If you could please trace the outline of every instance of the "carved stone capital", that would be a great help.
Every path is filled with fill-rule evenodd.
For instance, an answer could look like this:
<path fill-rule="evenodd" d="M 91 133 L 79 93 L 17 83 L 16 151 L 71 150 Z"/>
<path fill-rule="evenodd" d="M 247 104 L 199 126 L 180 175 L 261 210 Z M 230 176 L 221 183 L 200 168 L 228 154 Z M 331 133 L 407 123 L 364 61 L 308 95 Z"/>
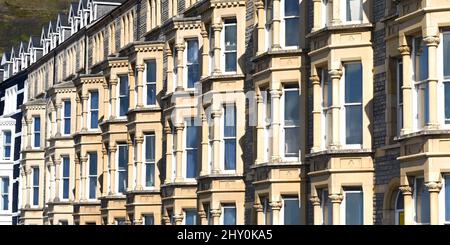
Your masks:
<path fill-rule="evenodd" d="M 143 72 L 145 70 L 145 66 L 141 64 L 137 65 L 136 66 L 136 70 L 139 72 Z"/>
<path fill-rule="evenodd" d="M 272 210 L 280 210 L 282 206 L 282 203 L 279 201 L 272 201 L 274 202 L 270 202 L 269 205 L 270 206 Z"/>
<path fill-rule="evenodd" d="M 82 95 L 81 98 L 83 101 L 87 101 L 89 98 L 89 96 L 87 95 Z"/>
<path fill-rule="evenodd" d="M 213 24 L 212 25 L 212 29 L 215 31 L 221 31 L 223 27 L 222 23 L 215 23 Z"/>
<path fill-rule="evenodd" d="M 178 43 L 175 45 L 175 49 L 178 51 L 184 51 L 185 49 L 185 45 L 182 43 Z"/>
<path fill-rule="evenodd" d="M 210 211 L 212 217 L 220 217 L 221 215 L 221 210 L 219 209 L 214 209 Z"/>
<path fill-rule="evenodd" d="M 320 77 L 316 75 L 312 75 L 310 78 L 310 80 L 313 86 L 314 85 L 320 85 Z"/>
<path fill-rule="evenodd" d="M 263 205 L 259 204 L 259 203 L 255 204 L 254 203 L 253 207 L 256 211 L 257 212 L 263 212 Z"/>
<path fill-rule="evenodd" d="M 271 89 L 270 92 L 271 97 L 274 98 L 280 98 L 282 94 L 282 90 L 278 89 Z"/>
<path fill-rule="evenodd" d="M 427 46 L 432 46 L 436 47 L 438 46 L 440 42 L 440 38 L 437 36 L 428 36 L 423 39 L 423 40 Z"/>
<path fill-rule="evenodd" d="M 175 223 L 179 223 L 183 221 L 184 217 L 182 214 L 176 214 L 178 215 L 174 215 L 173 218 L 173 219 Z"/>
<path fill-rule="evenodd" d="M 429 192 L 440 192 L 440 191 L 442 187 L 442 183 L 440 182 L 436 182 L 433 181 L 425 183 L 425 186 Z"/>
<path fill-rule="evenodd" d="M 264 5 L 263 1 L 256 1 L 255 4 L 254 3 L 256 9 L 264 9 Z"/>
<path fill-rule="evenodd" d="M 135 136 L 135 142 L 138 144 L 142 144 L 144 140 L 143 136 L 139 135 L 140 136 Z"/>
<path fill-rule="evenodd" d="M 401 45 L 403 46 L 399 46 L 398 49 L 398 50 L 402 56 L 409 56 L 411 52 L 410 53 L 410 49 L 408 45 Z"/>
<path fill-rule="evenodd" d="M 167 126 L 165 127 L 164 128 L 164 132 L 167 136 L 168 135 L 172 134 L 172 130 L 171 127 Z"/>
<path fill-rule="evenodd" d="M 202 30 L 201 33 L 202 38 L 208 38 L 208 32 L 206 30 Z"/>
<path fill-rule="evenodd" d="M 118 79 L 116 78 L 110 78 L 109 81 L 110 84 L 113 85 L 117 85 L 118 83 Z"/>
<path fill-rule="evenodd" d="M 331 79 L 339 79 L 341 78 L 343 73 L 342 70 L 338 69 L 333 69 L 329 71 L 329 75 Z"/>
<path fill-rule="evenodd" d="M 320 201 L 319 197 L 315 196 L 313 196 L 309 199 L 313 206 L 318 206 L 320 205 Z"/>
<path fill-rule="evenodd" d="M 213 119 L 216 118 L 220 118 L 222 114 L 222 111 L 220 110 L 215 110 L 211 112 L 211 116 Z"/>
<path fill-rule="evenodd" d="M 179 123 L 175 125 L 174 125 L 176 130 L 179 131 L 180 129 L 180 131 L 184 129 L 185 126 L 184 123 Z"/>
<path fill-rule="evenodd" d="M 332 203 L 341 203 L 343 199 L 343 195 L 341 194 L 333 194 L 329 195 L 329 198 Z"/>
<path fill-rule="evenodd" d="M 200 218 L 206 218 L 207 216 L 205 211 L 199 211 L 198 214 Z"/>
<path fill-rule="evenodd" d="M 117 150 L 117 146 L 116 145 L 113 145 L 109 146 L 109 151 L 112 152 L 116 152 Z"/>
<path fill-rule="evenodd" d="M 402 185 L 404 186 L 400 186 L 399 189 L 402 193 L 404 195 L 412 195 L 412 187 L 408 185 Z"/>

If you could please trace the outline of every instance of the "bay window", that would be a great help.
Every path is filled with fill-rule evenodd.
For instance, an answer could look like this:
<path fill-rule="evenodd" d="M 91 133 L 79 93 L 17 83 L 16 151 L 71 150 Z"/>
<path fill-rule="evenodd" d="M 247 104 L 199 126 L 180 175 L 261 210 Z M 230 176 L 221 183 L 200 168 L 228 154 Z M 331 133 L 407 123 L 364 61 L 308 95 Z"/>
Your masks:
<path fill-rule="evenodd" d="M 157 97 L 156 88 L 156 60 L 149 60 L 145 62 L 145 72 L 146 76 L 144 77 L 145 81 L 144 80 L 145 84 L 146 90 L 145 88 L 146 93 L 146 97 L 145 101 L 146 105 L 155 105 L 156 103 L 156 95 Z"/>
<path fill-rule="evenodd" d="M 282 20 L 282 26 L 284 34 L 284 47 L 297 47 L 299 44 L 300 29 L 299 18 L 299 11 L 300 13 L 299 4 L 299 0 L 282 0 L 281 16 Z"/>
<path fill-rule="evenodd" d="M 33 167 L 32 170 L 32 205 L 34 206 L 38 206 L 39 204 L 39 188 L 40 176 L 40 172 L 39 167 Z"/>
<path fill-rule="evenodd" d="M 9 178 L 7 177 L 0 177 L 0 210 L 5 211 L 9 210 Z"/>
<path fill-rule="evenodd" d="M 35 116 L 37 117 L 33 117 L 33 132 L 34 142 L 33 146 L 34 148 L 38 148 L 40 147 L 41 135 L 41 121 L 39 116 Z"/>
<path fill-rule="evenodd" d="M 223 137 L 224 159 L 224 170 L 236 170 L 236 109 L 234 104 L 230 105 L 224 105 L 223 128 Z"/>
<path fill-rule="evenodd" d="M 298 197 L 286 197 L 282 199 L 283 203 L 282 210 L 283 224 L 286 225 L 299 225 L 300 223 L 300 205 Z"/>
<path fill-rule="evenodd" d="M 63 134 L 66 135 L 70 134 L 71 128 L 71 101 L 69 100 L 67 100 L 63 102 Z"/>
<path fill-rule="evenodd" d="M 95 152 L 90 152 L 92 153 L 88 153 L 89 163 L 89 168 L 88 166 L 89 172 L 88 171 L 89 188 L 89 199 L 94 199 L 96 198 L 97 182 L 97 176 L 98 160 L 97 153 Z"/>
<path fill-rule="evenodd" d="M 90 100 L 90 109 L 89 113 L 90 123 L 90 129 L 94 129 L 98 128 L 99 109 L 99 96 L 98 91 L 91 91 L 90 94 L 89 98 Z"/>
<path fill-rule="evenodd" d="M 236 206 L 233 204 L 224 204 L 226 205 L 222 205 L 222 217 L 221 215 L 223 225 L 236 225 Z"/>
<path fill-rule="evenodd" d="M 145 149 L 144 148 L 145 159 L 144 157 L 145 163 L 145 187 L 154 187 L 155 185 L 155 135 L 153 134 L 148 134 L 144 136 L 144 143 Z"/>
<path fill-rule="evenodd" d="M 70 167 L 70 161 L 69 157 L 65 156 L 63 157 L 62 158 L 62 162 L 61 181 L 62 186 L 61 191 L 62 189 L 62 195 L 61 195 L 63 200 L 67 200 L 69 197 L 69 185 Z"/>
<path fill-rule="evenodd" d="M 345 15 L 344 19 L 348 22 L 361 22 L 363 19 L 363 0 L 343 0 L 341 1 L 345 4 L 342 9 Z"/>
<path fill-rule="evenodd" d="M 344 106 L 345 114 L 345 145 L 362 145 L 362 120 L 363 116 L 362 105 L 362 84 L 363 82 L 362 67 L 361 63 L 349 63 L 344 65 L 345 79 L 344 83 L 345 89 Z"/>
<path fill-rule="evenodd" d="M 429 120 L 429 106 L 428 75 L 428 48 L 423 41 L 422 37 L 417 37 L 413 39 L 413 50 L 412 54 L 413 72 L 414 82 L 413 101 L 415 101 L 414 112 L 413 114 L 414 118 L 414 124 L 416 130 L 423 128 L 427 124 Z"/>
<path fill-rule="evenodd" d="M 184 210 L 184 225 L 197 225 L 197 213 L 196 209 L 188 209 Z"/>
<path fill-rule="evenodd" d="M 199 136 L 199 127 L 194 125 L 195 124 L 194 120 L 190 120 L 187 124 L 186 131 L 186 150 L 186 178 L 196 178 L 198 174 L 198 156 Z"/>
<path fill-rule="evenodd" d="M 428 191 L 425 187 L 424 183 L 424 179 L 425 178 L 421 177 L 420 178 L 416 178 L 414 182 L 414 192 L 413 196 L 415 209 L 415 222 L 418 224 L 429 224 L 430 222 L 430 196 Z"/>
<path fill-rule="evenodd" d="M 299 91 L 298 87 L 285 87 L 283 95 L 283 106 L 284 108 L 282 125 L 283 125 L 282 131 L 283 131 L 282 137 L 284 137 L 284 157 L 298 157 L 300 148 L 300 104 Z"/>
<path fill-rule="evenodd" d="M 224 64 L 225 68 L 224 71 L 227 72 L 232 72 L 232 73 L 237 71 L 237 26 L 236 19 L 225 19 L 224 22 L 224 28 L 222 41 L 223 39 L 223 46 Z"/>
<path fill-rule="evenodd" d="M 119 77 L 119 117 L 123 117 L 127 115 L 126 114 L 128 110 L 129 103 L 128 90 L 128 76 L 126 75 L 122 75 L 120 76 Z"/>
<path fill-rule="evenodd" d="M 3 131 L 3 160 L 11 160 L 11 150 L 12 138 L 11 131 L 7 130 L 8 131 Z"/>
<path fill-rule="evenodd" d="M 186 40 L 187 48 L 187 50 L 185 60 L 186 58 L 187 82 L 187 88 L 194 88 L 195 84 L 199 81 L 200 75 L 198 53 L 199 55 L 199 47 L 198 40 L 196 39 Z"/>
<path fill-rule="evenodd" d="M 345 190 L 344 191 L 344 198 L 341 204 L 341 208 L 343 209 L 342 222 L 340 223 L 347 225 L 363 225 L 364 220 L 363 205 L 364 207 L 363 193 L 361 189 L 350 188 Z"/>
<path fill-rule="evenodd" d="M 117 186 L 118 190 L 116 190 L 120 193 L 124 193 L 126 189 L 127 183 L 127 175 L 128 155 L 128 149 L 127 145 L 123 144 L 119 144 L 118 149 L 117 174 L 118 172 L 117 177 L 118 184 Z"/>

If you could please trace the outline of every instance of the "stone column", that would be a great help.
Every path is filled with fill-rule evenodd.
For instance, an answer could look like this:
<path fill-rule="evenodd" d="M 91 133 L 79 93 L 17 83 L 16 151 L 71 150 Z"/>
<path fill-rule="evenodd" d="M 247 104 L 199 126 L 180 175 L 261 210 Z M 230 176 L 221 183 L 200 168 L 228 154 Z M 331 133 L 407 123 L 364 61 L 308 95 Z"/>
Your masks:
<path fill-rule="evenodd" d="M 173 16 L 177 16 L 178 14 L 178 0 L 172 0 L 172 8 L 173 12 L 172 13 Z M 171 0 L 168 0 L 170 1 L 171 1 Z"/>
<path fill-rule="evenodd" d="M 340 225 L 340 205 L 343 199 L 343 198 L 342 194 L 332 194 L 328 196 L 332 204 L 332 224 L 335 225 Z"/>
<path fill-rule="evenodd" d="M 102 172 L 103 170 L 102 181 L 102 196 L 107 196 L 108 194 L 108 177 L 109 179 L 108 172 L 108 152 L 105 146 L 106 145 L 103 145 L 102 150 L 102 161 L 103 167 Z"/>
<path fill-rule="evenodd" d="M 109 149 L 110 155 L 109 169 L 110 171 L 110 190 L 109 195 L 112 195 L 116 193 L 116 155 L 117 147 L 114 143 L 113 145 L 111 145 Z"/>
<path fill-rule="evenodd" d="M 85 94 L 81 97 L 82 99 L 82 105 L 83 109 L 82 113 L 83 119 L 83 126 L 82 131 L 87 131 L 88 127 L 88 115 L 87 117 L 88 111 L 88 100 L 89 96 Z"/>
<path fill-rule="evenodd" d="M 322 28 L 322 16 L 328 13 L 322 13 L 322 0 L 313 0 L 313 20 L 313 24 L 312 31 L 316 31 Z"/>
<path fill-rule="evenodd" d="M 87 199 L 87 186 L 86 182 L 87 176 L 86 177 L 87 171 L 87 162 L 88 158 L 86 157 L 82 157 L 80 158 L 81 166 L 81 189 L 80 187 L 81 193 L 81 201 L 86 201 Z"/>
<path fill-rule="evenodd" d="M 331 14 L 332 12 L 332 23 L 333 25 L 337 25 L 341 24 L 340 13 L 340 8 L 339 3 L 341 3 L 337 0 L 330 0 L 328 4 L 332 9 Z"/>
<path fill-rule="evenodd" d="M 277 50 L 281 49 L 280 40 L 280 21 L 281 23 L 280 14 L 280 0 L 273 0 L 273 11 L 272 30 L 272 45 L 271 49 L 273 50 Z"/>
<path fill-rule="evenodd" d="M 280 141 L 280 124 L 281 126 L 280 117 L 280 98 L 283 92 L 279 89 L 272 89 L 270 90 L 272 102 L 272 122 L 271 126 L 272 134 L 272 155 L 269 159 L 273 162 L 279 162 L 280 160 L 280 151 L 279 147 L 281 142 Z"/>
<path fill-rule="evenodd" d="M 141 64 L 137 65 L 136 64 L 137 76 L 137 105 L 136 107 L 138 108 L 142 108 L 143 106 L 143 73 L 145 69 L 145 66 Z"/>
<path fill-rule="evenodd" d="M 201 80 L 209 75 L 209 53 L 210 51 L 208 35 L 208 31 L 207 31 L 205 26 L 203 26 L 203 31 L 202 29 L 201 34 L 203 39 L 202 58 L 202 69 Z"/>
<path fill-rule="evenodd" d="M 429 121 L 427 125 L 427 129 L 437 129 L 439 125 L 437 112 L 438 104 L 437 98 L 438 90 L 437 92 L 438 75 L 437 66 L 438 68 L 437 61 L 437 50 L 440 40 L 438 36 L 426 36 L 423 41 L 427 44 L 428 50 L 428 85 L 429 97 L 428 95 L 429 100 L 428 104 L 429 108 Z"/>
<path fill-rule="evenodd" d="M 50 127 L 51 130 L 50 134 L 51 136 L 55 136 L 57 135 L 56 131 L 57 133 L 57 125 L 56 120 L 57 114 L 56 109 L 53 105 L 50 110 L 51 110 L 51 114 Z"/>
<path fill-rule="evenodd" d="M 28 150 L 32 149 L 32 124 L 33 120 L 30 118 L 32 117 L 28 118 L 27 117 L 26 123 L 27 121 L 27 145 L 26 149 Z"/>
<path fill-rule="evenodd" d="M 171 182 L 172 178 L 172 168 L 173 140 L 172 130 L 171 130 L 170 126 L 166 126 L 164 129 L 166 140 L 166 175 L 164 183 L 167 184 Z"/>
<path fill-rule="evenodd" d="M 167 57 L 167 73 L 166 71 L 167 77 L 167 92 L 169 93 L 173 92 L 175 88 L 173 88 L 173 60 L 172 51 L 169 44 L 166 44 L 165 50 Z M 169 3 L 171 2 L 170 0 Z"/>
<path fill-rule="evenodd" d="M 80 161 L 78 157 L 77 156 L 74 160 L 75 164 L 75 201 L 80 201 L 80 200 L 81 194 L 80 196 L 81 188 L 80 182 L 81 176 L 81 170 Z"/>
<path fill-rule="evenodd" d="M 208 155 L 209 137 L 208 139 L 209 130 L 206 115 L 204 110 L 202 110 L 201 114 L 202 124 L 201 131 L 202 129 L 201 148 L 201 167 L 200 176 L 206 175 L 209 173 L 208 168 Z"/>
<path fill-rule="evenodd" d="M 213 209 L 209 212 L 212 214 L 210 214 L 212 218 L 213 222 L 213 225 L 220 225 L 220 221 L 221 211 L 220 209 Z"/>
<path fill-rule="evenodd" d="M 177 53 L 177 84 L 176 91 L 183 91 L 184 89 L 184 78 L 183 74 L 184 64 L 184 51 L 185 47 L 184 43 L 177 43 L 175 46 Z"/>
<path fill-rule="evenodd" d="M 111 112 L 110 119 L 112 119 L 116 118 L 117 112 L 116 99 L 117 101 L 117 94 L 116 87 L 118 83 L 118 79 L 116 78 L 112 78 L 110 79 L 111 89 L 110 93 L 111 103 L 110 101 L 111 108 Z M 139 77 L 138 78 L 139 80 Z"/>
<path fill-rule="evenodd" d="M 127 186 L 126 190 L 128 191 L 132 191 L 133 189 L 133 183 L 135 183 L 137 184 L 133 178 L 134 170 L 133 172 L 134 162 L 134 147 L 133 143 L 130 138 L 127 143 L 128 147 L 128 154 L 127 173 Z"/>
<path fill-rule="evenodd" d="M 21 207 L 22 209 L 27 207 L 29 206 L 28 199 L 27 191 L 27 187 L 29 184 L 27 181 L 27 171 L 26 171 L 22 169 L 21 174 L 21 188 L 22 192 L 21 195 L 22 199 Z"/>
<path fill-rule="evenodd" d="M 62 107 L 62 103 L 60 102 L 59 101 L 56 105 L 56 136 L 61 136 L 61 121 Z"/>
<path fill-rule="evenodd" d="M 253 206 L 256 212 L 256 224 L 259 225 L 265 225 L 264 221 L 263 223 L 264 218 L 263 207 L 261 204 L 257 203 L 258 204 L 254 204 L 254 206 Z"/>
<path fill-rule="evenodd" d="M 156 10 L 157 12 L 156 7 L 155 0 L 150 0 L 151 4 L 151 16 L 150 14 L 151 18 L 151 28 L 154 28 L 156 25 Z"/>
<path fill-rule="evenodd" d="M 312 202 L 313 210 L 313 215 L 314 225 L 320 225 L 323 223 L 322 220 L 322 215 L 320 203 L 321 200 L 316 196 L 314 196 L 310 198 L 311 204 Z"/>
<path fill-rule="evenodd" d="M 256 130 L 257 142 L 256 140 L 257 151 L 256 149 L 257 154 L 255 162 L 258 164 L 262 163 L 266 160 L 264 156 L 265 147 L 264 136 L 265 120 L 263 111 L 264 111 L 263 97 L 261 93 L 265 93 L 265 91 L 260 91 L 262 90 L 257 89 L 256 101 L 257 105 L 257 123 Z"/>
<path fill-rule="evenodd" d="M 108 114 L 110 113 L 109 108 L 110 105 L 109 96 L 110 93 L 108 85 L 105 81 L 102 85 L 103 89 L 103 101 L 104 105 L 103 110 L 104 117 L 105 119 L 109 119 L 110 115 Z M 100 97 L 99 99 L 99 105 L 100 103 Z"/>
<path fill-rule="evenodd" d="M 217 75 L 221 74 L 221 67 L 220 63 L 221 59 L 221 39 L 220 41 L 222 27 L 223 27 L 222 23 L 218 22 L 220 23 L 214 23 L 212 24 L 212 28 L 214 32 L 214 66 L 213 75 Z"/>
<path fill-rule="evenodd" d="M 255 1 L 255 6 L 257 13 L 258 20 L 257 31 L 257 53 L 255 54 L 259 55 L 265 52 L 265 29 L 266 19 L 264 7 L 264 2 L 260 0 L 256 2 Z"/>
<path fill-rule="evenodd" d="M 26 174 L 27 191 L 26 192 L 27 194 L 25 207 L 28 208 L 30 208 L 31 204 L 31 194 L 32 194 L 31 190 L 32 186 L 31 179 L 32 171 L 30 167 L 27 167 Z"/>
<path fill-rule="evenodd" d="M 21 124 L 22 122 L 22 138 L 21 136 L 22 141 L 20 150 L 25 150 L 28 145 L 28 141 L 29 141 L 27 137 L 28 135 L 28 129 L 27 122 L 25 118 L 26 117 L 22 117 Z M 23 198 L 22 200 L 24 200 Z"/>
<path fill-rule="evenodd" d="M 155 19 L 156 26 L 159 26 L 160 25 L 161 17 L 162 10 L 161 7 L 161 2 L 160 0 L 156 0 L 156 17 L 155 15 L 156 21 Z"/>
<path fill-rule="evenodd" d="M 341 70 L 333 69 L 335 70 L 330 70 L 329 73 L 331 79 L 332 85 L 332 104 L 331 108 L 332 126 L 332 134 L 330 146 L 331 149 L 339 149 L 341 145 L 340 138 L 340 113 L 341 109 L 340 100 L 340 80 L 342 75 L 342 71 Z"/>
<path fill-rule="evenodd" d="M 182 164 L 183 144 L 183 136 L 184 124 L 182 123 L 175 126 L 176 128 L 177 145 L 176 146 L 176 174 L 174 183 L 175 182 L 179 182 L 183 181 L 182 168 Z"/>
<path fill-rule="evenodd" d="M 213 150 L 213 161 L 212 165 L 213 165 L 212 173 L 215 174 L 219 174 L 220 172 L 220 161 L 221 163 L 220 154 L 220 131 L 221 127 L 220 126 L 221 124 L 220 119 L 222 115 L 222 111 L 220 110 L 216 110 L 211 113 L 213 120 L 213 147 L 212 152 Z"/>
<path fill-rule="evenodd" d="M 184 218 L 183 214 L 175 214 L 173 218 L 175 225 L 182 225 L 182 222 Z"/>
<path fill-rule="evenodd" d="M 141 190 L 143 189 L 142 172 L 143 165 L 142 160 L 142 151 L 143 137 L 139 135 L 140 136 L 136 136 L 135 140 L 137 149 L 136 150 L 136 155 L 137 153 L 136 160 L 136 190 Z"/>
<path fill-rule="evenodd" d="M 322 92 L 320 84 L 320 80 L 319 76 L 315 75 L 314 75 L 310 77 L 310 81 L 312 82 L 313 90 L 313 109 L 312 113 L 313 119 L 313 145 L 312 152 L 315 152 L 320 151 L 322 142 L 322 135 L 321 130 L 323 130 L 321 120 L 322 122 L 322 105 L 323 101 Z"/>
<path fill-rule="evenodd" d="M 44 198 L 48 201 L 46 202 L 52 202 L 56 196 L 55 189 L 55 177 L 54 164 L 51 160 L 49 161 L 48 161 L 46 165 L 48 166 L 49 174 L 48 179 L 48 187 L 46 182 L 45 180 L 44 185 L 46 190 L 47 189 L 47 186 L 49 191 L 50 192 L 46 193 L 48 195 Z"/>
<path fill-rule="evenodd" d="M 411 92 L 412 86 L 411 88 L 412 78 L 411 69 L 403 69 L 403 84 L 402 88 L 403 100 L 403 127 L 401 130 L 401 134 L 409 134 L 412 130 L 412 115 Z M 402 57 L 402 61 L 403 67 L 411 67 L 411 61 L 410 48 L 406 45 L 402 45 L 398 49 Z M 406 223 L 406 218 L 405 221 Z"/>
<path fill-rule="evenodd" d="M 200 220 L 200 225 L 207 225 L 208 223 L 207 216 L 204 210 L 202 210 L 198 212 Z"/>
<path fill-rule="evenodd" d="M 128 71 L 129 89 L 129 110 L 131 110 L 135 108 L 135 79 L 134 72 L 131 66 L 130 66 Z"/>
<path fill-rule="evenodd" d="M 282 206 L 281 202 L 279 201 L 273 201 L 268 205 L 270 205 L 272 212 L 272 225 L 280 225 L 280 220 L 279 222 L 280 214 L 280 210 Z"/>
<path fill-rule="evenodd" d="M 427 182 L 425 185 L 429 192 L 430 197 L 429 202 L 430 200 L 430 224 L 433 225 L 438 225 L 439 223 L 439 193 L 442 187 L 442 183 L 440 182 Z"/>
<path fill-rule="evenodd" d="M 61 163 L 61 159 L 57 159 L 54 161 L 55 171 L 55 192 L 54 196 L 55 196 L 53 200 L 56 202 L 61 201 L 59 200 L 63 198 L 63 195 L 60 197 L 61 179 L 61 169 L 60 171 Z"/>
<path fill-rule="evenodd" d="M 413 204 L 412 193 L 412 189 L 411 187 L 407 185 L 402 185 L 404 186 L 400 186 L 399 189 L 402 193 L 404 198 L 404 221 L 405 225 L 412 225 L 414 222 L 414 213 Z"/>
<path fill-rule="evenodd" d="M 76 102 L 76 132 L 77 132 L 81 131 L 82 127 L 82 109 L 81 101 L 77 93 L 75 100 Z"/>
<path fill-rule="evenodd" d="M 170 222 L 170 217 L 166 215 L 165 214 L 162 218 L 162 221 L 163 225 L 171 225 Z"/>

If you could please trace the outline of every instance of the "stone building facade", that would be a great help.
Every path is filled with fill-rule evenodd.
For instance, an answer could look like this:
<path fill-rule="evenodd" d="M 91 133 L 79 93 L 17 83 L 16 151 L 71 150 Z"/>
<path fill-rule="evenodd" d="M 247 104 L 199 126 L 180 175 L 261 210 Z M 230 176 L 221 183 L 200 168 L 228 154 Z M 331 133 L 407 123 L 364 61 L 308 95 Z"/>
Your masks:
<path fill-rule="evenodd" d="M 450 76 L 450 35 L 446 18 L 450 4 L 449 0 L 197 0 L 83 0 L 71 4 L 68 16 L 62 15 L 42 29 L 40 40 L 29 45 L 27 52 L 38 49 L 43 53 L 27 62 L 26 103 L 22 106 L 21 195 L 20 224 L 132 224 L 136 225 L 245 224 L 445 224 L 450 222 L 450 170 L 449 159 L 450 88 L 447 83 Z"/>

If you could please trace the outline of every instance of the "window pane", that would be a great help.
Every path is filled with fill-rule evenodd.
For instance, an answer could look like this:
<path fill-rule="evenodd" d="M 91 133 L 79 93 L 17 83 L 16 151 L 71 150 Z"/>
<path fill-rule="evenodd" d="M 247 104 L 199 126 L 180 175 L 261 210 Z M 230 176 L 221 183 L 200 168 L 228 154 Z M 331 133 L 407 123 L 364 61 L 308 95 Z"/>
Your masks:
<path fill-rule="evenodd" d="M 196 40 L 188 40 L 187 43 L 188 48 L 187 52 L 187 58 L 189 63 L 197 63 L 198 61 L 198 49 L 199 51 L 198 45 L 198 41 Z"/>
<path fill-rule="evenodd" d="M 288 157 L 294 157 L 298 156 L 299 152 L 300 142 L 300 128 L 298 127 L 295 127 L 291 128 L 285 128 L 285 156 Z"/>
<path fill-rule="evenodd" d="M 11 156 L 11 147 L 9 146 L 4 146 L 4 157 L 5 159 L 9 159 Z"/>
<path fill-rule="evenodd" d="M 147 105 L 152 105 L 156 104 L 156 84 L 147 84 L 147 96 L 146 101 Z"/>
<path fill-rule="evenodd" d="M 63 179 L 63 199 L 65 199 L 69 198 L 69 179 Z"/>
<path fill-rule="evenodd" d="M 148 162 L 153 162 L 155 159 L 155 136 L 153 135 L 149 135 L 145 136 L 145 161 Z"/>
<path fill-rule="evenodd" d="M 153 163 L 150 163 L 146 164 L 146 180 L 145 178 L 146 187 L 149 187 L 154 186 L 155 167 L 155 164 Z"/>
<path fill-rule="evenodd" d="M 64 104 L 64 117 L 70 117 L 71 115 L 71 102 L 69 101 L 65 101 Z"/>
<path fill-rule="evenodd" d="M 199 78 L 199 67 L 198 63 L 194 63 L 196 64 L 192 64 L 188 65 L 188 88 L 193 88 L 196 82 L 198 82 Z"/>
<path fill-rule="evenodd" d="M 236 71 L 236 68 L 237 56 L 236 52 L 232 52 L 230 53 L 226 53 L 225 56 L 225 66 L 226 64 L 225 71 L 227 72 L 231 72 Z"/>
<path fill-rule="evenodd" d="M 33 168 L 33 186 L 39 186 L 39 169 L 37 168 Z"/>
<path fill-rule="evenodd" d="M 65 118 L 64 121 L 64 134 L 70 134 L 70 125 L 71 127 L 70 122 L 70 116 L 69 118 Z"/>
<path fill-rule="evenodd" d="M 118 161 L 119 170 L 122 169 L 126 169 L 128 155 L 128 151 L 126 146 L 122 145 L 120 146 L 119 147 L 119 157 Z"/>
<path fill-rule="evenodd" d="M 224 115 L 224 136 L 227 137 L 235 137 L 236 135 L 236 114 L 235 107 L 234 105 L 232 106 L 225 106 Z"/>
<path fill-rule="evenodd" d="M 69 177 L 70 165 L 70 161 L 68 157 L 64 157 L 63 160 L 63 177 Z"/>
<path fill-rule="evenodd" d="M 35 133 L 34 136 L 34 146 L 36 147 L 40 147 L 40 133 Z"/>
<path fill-rule="evenodd" d="M 198 147 L 199 139 L 199 131 L 197 126 L 187 126 L 187 140 L 186 147 L 189 148 L 196 148 Z"/>
<path fill-rule="evenodd" d="M 450 33 L 447 32 L 443 34 L 443 53 L 444 77 L 450 77 Z"/>
<path fill-rule="evenodd" d="M 4 134 L 5 139 L 4 137 L 4 143 L 6 144 L 10 144 L 11 142 L 11 131 L 5 131 Z"/>
<path fill-rule="evenodd" d="M 416 198 L 415 202 L 416 206 L 416 222 L 419 223 L 429 223 L 430 221 L 430 208 L 429 193 L 427 189 L 425 188 L 424 183 L 424 179 L 422 178 L 417 178 L 416 181 Z"/>
<path fill-rule="evenodd" d="M 40 125 L 41 127 L 40 122 L 40 117 L 35 117 L 34 120 L 34 130 L 36 131 L 40 131 Z"/>
<path fill-rule="evenodd" d="M 90 127 L 93 128 L 93 129 L 98 127 L 98 111 L 92 111 L 91 114 L 91 121 L 90 125 L 91 123 Z"/>
<path fill-rule="evenodd" d="M 144 218 L 144 225 L 154 225 L 154 216 L 152 215 L 145 215 Z"/>
<path fill-rule="evenodd" d="M 91 94 L 91 102 L 90 100 L 91 106 L 90 104 L 91 108 L 92 109 L 96 109 L 100 108 L 98 106 L 98 92 L 96 91 L 92 91 Z"/>
<path fill-rule="evenodd" d="M 347 192 L 346 195 L 346 220 L 345 224 L 348 225 L 362 225 L 363 223 L 363 193 L 361 192 Z"/>
<path fill-rule="evenodd" d="M 186 177 L 189 178 L 193 178 L 197 177 L 197 155 L 197 150 L 187 150 L 187 166 L 186 171 L 187 169 Z"/>
<path fill-rule="evenodd" d="M 224 207 L 224 220 L 223 224 L 226 225 L 236 225 L 236 208 L 234 207 Z"/>
<path fill-rule="evenodd" d="M 355 106 L 346 106 L 346 144 L 362 144 L 362 107 L 359 105 Z"/>
<path fill-rule="evenodd" d="M 146 80 L 147 78 L 147 83 L 156 83 L 156 61 L 154 60 L 150 60 L 146 62 L 147 72 L 146 76 L 147 74 Z"/>
<path fill-rule="evenodd" d="M 448 124 L 450 123 L 450 84 L 449 82 L 445 82 L 447 83 L 444 83 L 445 103 L 445 123 Z"/>
<path fill-rule="evenodd" d="M 358 103 L 362 102 L 362 66 L 360 63 L 354 64 L 346 64 L 345 67 L 345 103 Z"/>
<path fill-rule="evenodd" d="M 197 215 L 196 214 L 196 210 L 186 210 L 185 213 L 186 217 L 185 215 L 185 225 L 196 225 L 197 223 L 196 224 L 196 219 Z"/>
<path fill-rule="evenodd" d="M 347 16 L 346 20 L 349 21 L 353 21 L 362 20 L 362 9 L 361 0 L 347 0 Z"/>
<path fill-rule="evenodd" d="M 235 170 L 236 168 L 236 140 L 234 139 L 227 139 L 229 140 L 225 140 L 225 170 Z"/>
<path fill-rule="evenodd" d="M 414 39 L 414 54 L 415 80 L 418 81 L 422 81 L 428 78 L 428 48 L 426 45 L 423 41 L 422 37 L 418 37 Z"/>
<path fill-rule="evenodd" d="M 299 0 L 285 0 L 285 7 L 284 5 L 285 16 L 298 16 L 299 14 Z"/>
<path fill-rule="evenodd" d="M 97 179 L 96 177 L 90 177 L 89 180 L 89 197 L 90 199 L 94 199 L 96 197 L 96 193 Z"/>
<path fill-rule="evenodd" d="M 287 225 L 299 225 L 300 223 L 300 217 L 299 200 L 297 199 L 285 199 L 284 202 L 284 224 Z"/>
<path fill-rule="evenodd" d="M 225 51 L 235 51 L 237 48 L 237 37 L 236 33 L 237 29 L 236 28 L 236 24 L 232 25 L 226 25 L 225 28 Z"/>
<path fill-rule="evenodd" d="M 284 115 L 285 126 L 295 126 L 300 124 L 299 105 L 299 91 L 297 90 L 286 90 L 285 92 Z"/>
<path fill-rule="evenodd" d="M 285 46 L 297 46 L 299 43 L 299 37 L 300 33 L 299 26 L 299 18 L 290 18 L 285 20 Z"/>
<path fill-rule="evenodd" d="M 446 222 L 450 222 L 450 176 L 448 175 L 446 176 L 445 177 L 445 220 Z"/>
<path fill-rule="evenodd" d="M 118 180 L 119 180 L 118 191 L 118 192 L 122 192 L 121 193 L 125 191 L 126 181 L 126 175 L 125 171 L 119 171 Z"/>
<path fill-rule="evenodd" d="M 331 225 L 332 223 L 332 204 L 330 199 L 329 198 L 329 194 L 328 190 L 323 190 L 322 195 L 322 200 L 323 216 L 322 214 L 323 224 L 326 225 Z"/>
<path fill-rule="evenodd" d="M 97 154 L 95 153 L 90 153 L 89 156 L 89 175 L 97 175 Z"/>

